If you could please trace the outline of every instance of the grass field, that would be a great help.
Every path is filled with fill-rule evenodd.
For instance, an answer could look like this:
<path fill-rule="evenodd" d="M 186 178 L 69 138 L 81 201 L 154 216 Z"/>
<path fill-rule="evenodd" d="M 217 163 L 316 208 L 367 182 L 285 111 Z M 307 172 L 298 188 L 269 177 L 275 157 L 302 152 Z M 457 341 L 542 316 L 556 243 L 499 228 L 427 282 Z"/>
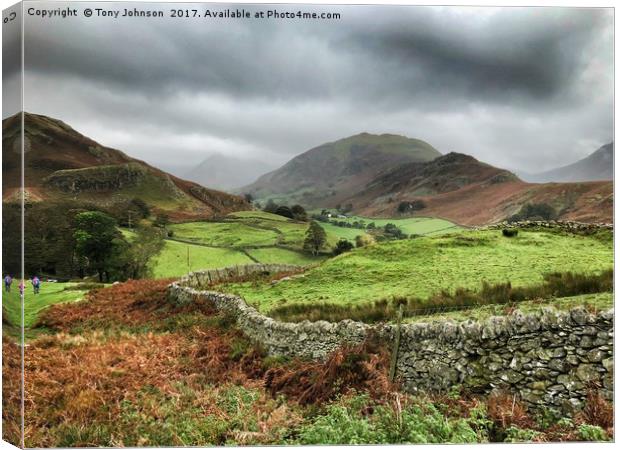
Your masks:
<path fill-rule="evenodd" d="M 54 304 L 77 301 L 81 300 L 88 290 L 70 289 L 79 285 L 78 283 L 47 283 L 43 282 L 39 294 L 35 295 L 30 284 L 26 283 L 24 306 L 24 324 L 25 328 L 31 327 L 35 322 L 40 312 L 44 309 Z M 13 326 L 19 326 L 21 319 L 21 309 L 18 282 L 14 282 L 10 294 L 3 292 L 2 297 L 2 304 L 8 320 Z"/>
<path fill-rule="evenodd" d="M 249 246 L 268 246 L 276 244 L 279 235 L 276 231 L 254 227 L 241 222 L 192 222 L 172 225 L 169 227 L 174 233 L 174 238 L 211 246 L 241 248 Z"/>
<path fill-rule="evenodd" d="M 230 214 L 223 222 L 194 222 L 174 224 L 169 227 L 174 233 L 173 238 L 167 240 L 165 248 L 151 263 L 154 278 L 181 276 L 190 271 L 257 262 L 264 263 L 279 263 L 303 265 L 311 265 L 326 259 L 325 255 L 314 257 L 302 250 L 308 223 L 294 221 L 281 216 L 260 211 L 244 211 Z M 353 241 L 362 231 L 323 224 L 328 238 L 324 251 L 329 252 L 342 237 Z M 131 238 L 132 231 L 122 230 L 126 237 Z M 186 262 L 188 248 L 190 253 L 190 263 Z"/>
<path fill-rule="evenodd" d="M 154 258 L 150 262 L 153 272 L 153 278 L 164 278 L 181 276 L 189 272 L 203 269 L 218 268 L 240 264 L 249 264 L 253 262 L 249 257 L 242 252 L 234 249 L 208 247 L 167 240 L 161 253 Z M 188 249 L 189 251 L 189 265 L 188 262 Z"/>
<path fill-rule="evenodd" d="M 363 222 L 367 225 L 373 222 L 377 228 L 386 226 L 386 224 L 391 223 L 395 225 L 407 234 L 428 235 L 442 234 L 456 231 L 462 228 L 449 221 L 442 219 L 426 217 L 396 218 L 370 218 L 359 216 L 349 216 L 346 218 L 337 218 L 331 219 L 332 221 L 352 223 L 355 222 Z M 334 214 L 338 213 L 335 211 L 330 211 Z M 356 229 L 353 228 L 349 230 L 355 231 Z M 320 213 L 320 211 L 313 211 L 316 213 Z M 342 227 L 337 227 L 334 225 L 335 228 L 344 228 Z"/>
<path fill-rule="evenodd" d="M 544 274 L 557 271 L 598 272 L 613 267 L 613 242 L 580 236 L 538 231 L 521 231 L 516 238 L 506 238 L 497 230 L 483 231 L 466 231 L 449 235 L 428 237 L 386 243 L 355 250 L 332 259 L 307 272 L 306 276 L 273 285 L 266 284 L 252 285 L 245 283 L 228 285 L 224 289 L 241 295 L 264 310 L 290 303 L 319 301 L 340 304 L 365 302 L 400 296 L 425 298 L 444 289 L 453 290 L 459 287 L 478 289 L 483 280 L 493 283 L 510 281 L 515 287 L 541 283 Z"/>

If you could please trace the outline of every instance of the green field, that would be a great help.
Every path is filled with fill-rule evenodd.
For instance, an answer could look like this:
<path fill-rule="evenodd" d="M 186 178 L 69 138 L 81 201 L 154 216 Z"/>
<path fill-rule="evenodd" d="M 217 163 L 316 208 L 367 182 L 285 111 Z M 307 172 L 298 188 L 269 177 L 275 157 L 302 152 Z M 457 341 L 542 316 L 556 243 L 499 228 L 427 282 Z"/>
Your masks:
<path fill-rule="evenodd" d="M 510 281 L 516 287 L 541 283 L 544 274 L 557 271 L 598 272 L 613 267 L 613 242 L 588 237 L 540 231 L 521 231 L 517 237 L 505 238 L 499 230 L 465 231 L 448 235 L 423 237 L 409 240 L 389 242 L 355 250 L 326 261 L 318 267 L 307 271 L 306 276 L 273 285 L 232 284 L 226 287 L 227 291 L 240 294 L 253 304 L 259 304 L 263 311 L 288 303 L 321 301 L 341 304 L 365 302 L 401 296 L 425 298 L 444 289 L 453 290 L 459 287 L 478 289 L 483 280 L 493 283 Z"/>
<path fill-rule="evenodd" d="M 274 231 L 250 226 L 241 222 L 193 222 L 189 223 L 176 224 L 169 227 L 174 233 L 174 239 L 189 241 L 205 245 L 219 247 L 228 247 L 241 248 L 249 246 L 268 246 L 276 244 L 278 237 L 278 233 Z"/>
<path fill-rule="evenodd" d="M 390 222 L 395 225 L 407 234 L 426 235 L 432 235 L 453 232 L 462 228 L 449 221 L 442 219 L 426 217 L 396 218 L 370 218 L 359 216 L 348 216 L 345 218 L 332 217 L 331 221 L 352 223 L 356 222 L 363 222 L 367 225 L 373 222 L 377 228 L 383 227 Z M 334 228 L 349 229 L 333 225 Z M 352 232 L 356 232 L 356 228 L 351 228 Z M 334 216 L 338 212 L 331 211 Z M 318 214 L 321 211 L 313 211 Z M 361 230 L 357 230 L 359 235 Z"/>
<path fill-rule="evenodd" d="M 60 303 L 78 301 L 82 299 L 84 295 L 88 290 L 83 290 L 67 289 L 79 285 L 79 283 L 50 283 L 42 282 L 39 294 L 35 295 L 29 282 L 26 282 L 24 305 L 24 324 L 25 328 L 31 327 L 35 322 L 40 312 L 49 306 Z M 7 315 L 6 319 L 14 326 L 19 326 L 21 319 L 21 312 L 19 291 L 18 286 L 19 282 L 15 280 L 12 287 L 10 294 L 2 293 L 2 302 L 3 308 Z"/>
<path fill-rule="evenodd" d="M 327 259 L 325 255 L 314 257 L 302 250 L 308 223 L 294 221 L 281 216 L 260 211 L 246 211 L 233 213 L 220 222 L 192 222 L 169 225 L 169 229 L 174 233 L 172 238 L 166 240 L 166 244 L 161 254 L 154 258 L 151 264 L 155 278 L 182 276 L 190 271 L 213 268 L 219 268 L 238 264 L 263 263 L 280 263 L 302 265 L 311 265 Z M 342 228 L 327 224 L 323 224 L 327 234 L 327 244 L 324 251 L 329 253 L 339 239 L 344 238 L 352 240 L 363 231 L 346 228 Z M 124 229 L 123 234 L 129 238 L 134 235 L 131 231 Z"/>
<path fill-rule="evenodd" d="M 297 250 L 302 250 L 308 223 L 291 220 L 281 216 L 260 211 L 247 211 L 230 214 L 223 222 L 192 222 L 172 225 L 168 227 L 174 232 L 174 239 L 211 246 L 240 248 L 271 247 L 277 246 Z M 328 238 L 327 247 L 331 249 L 341 237 L 353 241 L 357 235 L 364 234 L 364 231 L 338 227 L 327 224 L 321 224 L 327 232 Z"/>
<path fill-rule="evenodd" d="M 314 257 L 302 251 L 303 242 L 308 225 L 304 222 L 297 222 L 284 217 L 260 211 L 246 211 L 231 214 L 219 222 L 192 222 L 169 225 L 169 229 L 173 231 L 173 237 L 166 240 L 164 250 L 150 262 L 154 278 L 178 277 L 192 271 L 253 263 L 278 263 L 302 265 L 313 265 L 325 259 L 324 255 Z M 330 250 L 343 235 L 340 229 L 333 233 L 328 233 L 328 246 L 325 250 Z M 134 234 L 129 230 L 122 229 L 123 234 L 130 239 Z"/>
<path fill-rule="evenodd" d="M 195 271 L 205 269 L 218 268 L 236 265 L 249 264 L 253 262 L 249 257 L 242 252 L 234 249 L 208 247 L 167 240 L 161 253 L 151 260 L 150 264 L 152 268 L 154 278 L 159 278 L 178 277 L 186 274 L 191 271 Z M 189 265 L 188 262 L 188 251 L 189 253 Z"/>

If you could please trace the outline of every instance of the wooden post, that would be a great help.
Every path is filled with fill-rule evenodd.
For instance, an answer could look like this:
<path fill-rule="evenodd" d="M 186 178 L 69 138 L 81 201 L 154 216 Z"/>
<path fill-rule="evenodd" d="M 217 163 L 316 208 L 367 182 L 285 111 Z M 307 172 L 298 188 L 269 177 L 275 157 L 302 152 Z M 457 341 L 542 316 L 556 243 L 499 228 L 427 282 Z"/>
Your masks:
<path fill-rule="evenodd" d="M 393 349 L 390 367 L 389 377 L 389 381 L 393 382 L 395 377 L 396 367 L 400 342 L 401 326 L 402 319 L 403 313 L 403 305 L 400 303 L 397 315 L 397 321 L 396 332 Z"/>

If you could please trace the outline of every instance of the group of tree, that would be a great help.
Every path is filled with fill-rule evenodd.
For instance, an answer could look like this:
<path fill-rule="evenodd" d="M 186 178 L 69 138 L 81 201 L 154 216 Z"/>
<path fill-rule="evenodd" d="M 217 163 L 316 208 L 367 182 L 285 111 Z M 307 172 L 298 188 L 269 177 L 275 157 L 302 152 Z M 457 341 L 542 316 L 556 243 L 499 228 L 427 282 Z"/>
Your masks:
<path fill-rule="evenodd" d="M 111 216 L 101 211 L 85 211 L 77 214 L 75 218 L 76 226 L 74 233 L 76 244 L 75 250 L 78 257 L 83 259 L 85 263 L 85 269 L 90 273 L 94 272 L 98 277 L 100 282 L 107 281 L 144 278 L 150 274 L 148 264 L 151 258 L 156 255 L 163 249 L 164 241 L 161 233 L 157 228 L 150 226 L 138 226 L 135 231 L 135 236 L 129 242 L 117 228 L 118 222 Z"/>
<path fill-rule="evenodd" d="M 118 228 L 120 222 L 115 216 L 116 208 L 106 209 L 96 205 L 71 202 L 38 202 L 24 205 L 24 268 L 27 275 L 47 275 L 62 279 L 81 278 L 88 276 L 96 276 L 102 281 L 113 281 L 131 278 L 142 278 L 149 275 L 148 263 L 152 257 L 162 250 L 164 243 L 162 230 L 139 222 L 132 223 L 133 231 L 131 239 L 125 238 Z M 21 206 L 14 204 L 6 204 L 3 209 L 3 270 L 8 273 L 20 274 L 21 258 Z"/>
<path fill-rule="evenodd" d="M 396 240 L 407 239 L 409 236 L 405 233 L 399 227 L 392 223 L 387 223 L 383 228 L 383 232 L 380 236 L 387 240 Z"/>
<path fill-rule="evenodd" d="M 327 235 L 325 231 L 317 221 L 311 221 L 306 233 L 303 248 L 308 252 L 315 256 L 319 254 L 325 247 L 327 243 Z M 332 254 L 336 256 L 349 251 L 356 247 L 364 247 L 372 244 L 376 241 L 372 235 L 364 234 L 356 236 L 355 241 L 355 245 L 349 240 L 342 238 L 338 241 L 332 250 Z"/>
<path fill-rule="evenodd" d="M 558 215 L 555 209 L 550 205 L 546 203 L 528 203 L 523 205 L 519 212 L 508 218 L 508 222 L 514 222 L 526 220 L 553 220 L 557 219 Z"/>
<path fill-rule="evenodd" d="M 264 208 L 263 207 L 263 211 L 289 218 L 294 220 L 301 221 L 307 221 L 308 219 L 307 213 L 301 205 L 297 204 L 290 207 L 286 205 L 280 205 L 276 203 L 271 199 L 269 199 Z"/>

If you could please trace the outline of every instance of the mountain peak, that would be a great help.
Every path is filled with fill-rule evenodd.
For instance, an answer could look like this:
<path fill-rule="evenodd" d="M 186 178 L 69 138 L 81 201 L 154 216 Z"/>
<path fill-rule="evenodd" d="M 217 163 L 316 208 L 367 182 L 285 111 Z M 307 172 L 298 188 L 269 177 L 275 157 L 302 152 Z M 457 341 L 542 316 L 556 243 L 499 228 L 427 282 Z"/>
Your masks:
<path fill-rule="evenodd" d="M 241 191 L 252 193 L 257 200 L 266 197 L 278 198 L 289 203 L 299 203 L 305 206 L 333 207 L 342 199 L 351 195 L 381 172 L 407 163 L 429 161 L 442 155 L 433 147 L 425 141 L 392 134 L 374 134 L 364 132 L 315 147 L 295 157 L 279 169 L 264 176 Z"/>

